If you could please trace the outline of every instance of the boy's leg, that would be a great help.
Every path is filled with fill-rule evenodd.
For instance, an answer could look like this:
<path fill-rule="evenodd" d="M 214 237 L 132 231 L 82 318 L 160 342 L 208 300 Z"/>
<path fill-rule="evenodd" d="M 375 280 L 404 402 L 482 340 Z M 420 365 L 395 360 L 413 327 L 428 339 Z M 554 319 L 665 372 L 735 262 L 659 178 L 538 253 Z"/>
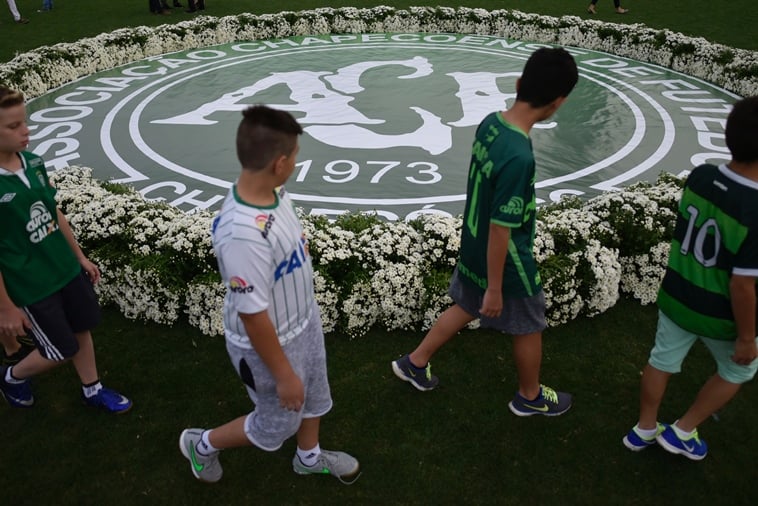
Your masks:
<path fill-rule="evenodd" d="M 313 448 L 319 444 L 320 417 L 316 417 L 312 418 L 305 418 L 303 419 L 296 435 L 297 445 L 299 449 L 306 450 Z"/>
<path fill-rule="evenodd" d="M 659 408 L 666 390 L 668 381 L 672 373 L 661 371 L 648 363 L 643 370 L 641 381 L 640 396 L 640 411 L 638 427 L 645 430 L 655 429 L 657 426 L 657 416 Z"/>
<path fill-rule="evenodd" d="M 513 336 L 513 355 L 518 374 L 519 394 L 526 399 L 535 399 L 540 393 L 540 387 L 539 378 L 542 354 L 542 332 Z"/>
<path fill-rule="evenodd" d="M 6 358 L 14 354 L 20 350 L 21 344 L 17 340 L 15 336 L 10 336 L 3 334 L 0 337 L 0 345 L 2 345 Z"/>
<path fill-rule="evenodd" d="M 413 352 L 409 354 L 412 363 L 420 367 L 426 365 L 434 354 L 446 343 L 450 340 L 469 323 L 474 320 L 474 316 L 466 311 L 457 304 L 455 304 L 442 313 L 431 329 L 427 333 L 422 341 Z"/>
<path fill-rule="evenodd" d="M 675 424 L 678 428 L 685 432 L 690 432 L 694 430 L 704 421 L 724 406 L 734 397 L 742 385 L 726 381 L 717 374 L 715 374 L 706 382 L 699 392 L 694 402 L 684 415 Z"/>
<path fill-rule="evenodd" d="M 96 365 L 94 346 L 91 333 L 90 331 L 83 331 L 74 334 L 79 345 L 79 350 L 71 359 L 79 377 L 82 385 L 87 385 L 97 382 L 99 378 Z"/>

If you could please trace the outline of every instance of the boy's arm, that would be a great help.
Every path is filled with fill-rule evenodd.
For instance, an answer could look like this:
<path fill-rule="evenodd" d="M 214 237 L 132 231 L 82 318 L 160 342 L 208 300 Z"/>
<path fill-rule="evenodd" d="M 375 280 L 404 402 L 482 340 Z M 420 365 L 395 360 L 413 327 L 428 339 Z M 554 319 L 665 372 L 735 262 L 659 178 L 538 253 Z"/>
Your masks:
<path fill-rule="evenodd" d="M 487 288 L 485 292 L 480 313 L 485 316 L 495 318 L 499 316 L 502 311 L 503 304 L 502 291 L 502 285 L 503 275 L 510 238 L 510 228 L 503 226 L 490 223 L 487 250 Z"/>
<path fill-rule="evenodd" d="M 731 358 L 736 364 L 747 365 L 758 357 L 758 348 L 756 344 L 756 278 L 732 274 L 729 286 L 732 308 L 737 329 L 737 338 L 735 344 L 735 353 Z"/>
<path fill-rule="evenodd" d="M 255 350 L 271 373 L 276 382 L 280 405 L 287 410 L 300 411 L 304 401 L 304 388 L 301 380 L 293 370 L 289 361 L 282 349 L 276 332 L 266 310 L 253 314 L 239 314 L 246 332 Z"/>
<path fill-rule="evenodd" d="M 5 287 L 2 273 L 0 273 L 0 334 L 11 337 L 21 336 L 25 334 L 27 328 L 31 328 L 31 323 L 26 316 L 13 302 L 10 298 Z"/>
<path fill-rule="evenodd" d="M 58 223 L 61 230 L 79 262 L 89 277 L 90 281 L 95 285 L 100 279 L 100 272 L 97 266 L 87 258 L 84 254 L 75 238 L 72 230 L 65 216 L 60 209 L 56 207 Z"/>

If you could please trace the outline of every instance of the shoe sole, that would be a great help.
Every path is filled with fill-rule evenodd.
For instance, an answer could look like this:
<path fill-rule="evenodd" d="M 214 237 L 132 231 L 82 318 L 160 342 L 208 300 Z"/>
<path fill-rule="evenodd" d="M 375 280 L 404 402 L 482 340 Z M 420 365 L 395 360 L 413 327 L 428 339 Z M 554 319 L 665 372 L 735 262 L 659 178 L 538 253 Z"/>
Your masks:
<path fill-rule="evenodd" d="M 525 412 L 519 410 L 514 406 L 512 400 L 508 404 L 510 411 L 517 416 L 526 417 L 536 415 L 549 416 L 559 416 L 567 412 L 572 406 L 567 407 L 565 410 L 558 412 L 547 412 L 533 411 Z"/>
<path fill-rule="evenodd" d="M 11 407 L 18 408 L 30 408 L 34 406 L 34 397 L 27 403 L 18 400 L 8 396 L 0 390 L 0 394 L 7 402 Z"/>
<path fill-rule="evenodd" d="M 434 389 L 436 387 L 425 387 L 421 385 L 415 381 L 411 378 L 405 375 L 401 368 L 397 364 L 395 360 L 391 363 L 394 374 L 400 379 L 407 382 L 411 383 L 417 390 L 422 391 L 429 391 Z"/>
<path fill-rule="evenodd" d="M 626 435 L 623 439 L 622 441 L 625 447 L 632 451 L 637 452 L 641 451 L 645 449 L 654 444 L 655 444 L 655 440 L 654 440 L 649 444 L 647 444 L 643 446 L 637 446 L 631 443 Z"/>
<path fill-rule="evenodd" d="M 664 449 L 670 453 L 682 455 L 687 458 L 694 461 L 698 461 L 702 460 L 707 456 L 707 452 L 702 455 L 696 455 L 686 451 L 678 448 L 674 446 L 661 437 L 656 438 L 657 443 Z"/>

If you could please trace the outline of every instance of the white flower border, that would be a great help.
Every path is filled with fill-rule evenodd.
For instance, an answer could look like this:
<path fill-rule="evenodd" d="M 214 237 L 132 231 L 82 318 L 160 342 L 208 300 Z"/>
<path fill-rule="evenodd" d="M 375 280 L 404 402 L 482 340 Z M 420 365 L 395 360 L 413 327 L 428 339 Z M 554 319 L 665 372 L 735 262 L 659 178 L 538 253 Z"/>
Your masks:
<path fill-rule="evenodd" d="M 640 24 L 623 25 L 572 16 L 554 17 L 509 10 L 493 10 L 459 7 L 412 7 L 407 10 L 379 6 L 371 8 L 321 8 L 313 10 L 260 15 L 242 14 L 218 18 L 203 16 L 175 24 L 150 27 L 125 28 L 75 42 L 47 46 L 21 54 L 0 67 L 0 82 L 23 91 L 28 98 L 34 98 L 81 77 L 156 55 L 238 41 L 336 33 L 407 32 L 445 32 L 489 35 L 519 40 L 578 47 L 605 52 L 663 66 L 713 83 L 742 96 L 758 95 L 758 52 L 733 48 L 668 30 L 653 29 Z"/>
<path fill-rule="evenodd" d="M 640 25 L 620 25 L 568 16 L 558 18 L 514 11 L 440 7 L 413 7 L 407 10 L 381 6 L 367 9 L 329 8 L 264 15 L 243 14 L 220 18 L 200 17 L 174 25 L 128 28 L 71 43 L 58 44 L 25 53 L 0 66 L 0 82 L 21 90 L 31 99 L 78 78 L 152 56 L 237 41 L 335 33 L 406 32 L 441 32 L 470 33 L 592 49 L 659 65 L 709 81 L 742 96 L 758 94 L 758 53 L 732 48 L 666 30 L 656 30 Z M 217 275 L 209 237 L 210 213 L 187 215 L 172 207 L 147 202 L 133 189 L 92 180 L 92 169 L 77 167 L 55 173 L 61 204 L 84 247 L 102 267 L 101 298 L 119 305 L 126 316 L 166 323 L 174 322 L 183 312 L 205 334 L 222 334 L 221 310 L 224 288 Z M 448 277 L 456 261 L 461 220 L 427 215 L 412 223 L 385 223 L 367 216 L 348 216 L 331 225 L 323 218 L 302 216 L 314 258 L 316 297 L 322 307 L 325 332 L 337 331 L 356 338 L 377 324 L 389 330 L 427 328 L 450 302 L 445 292 Z M 653 302 L 664 268 L 681 181 L 667 175 L 656 186 L 643 183 L 584 202 L 571 200 L 541 209 L 535 251 L 544 282 L 550 325 L 560 324 L 581 315 L 593 316 L 612 307 L 623 292 L 645 303 Z"/>

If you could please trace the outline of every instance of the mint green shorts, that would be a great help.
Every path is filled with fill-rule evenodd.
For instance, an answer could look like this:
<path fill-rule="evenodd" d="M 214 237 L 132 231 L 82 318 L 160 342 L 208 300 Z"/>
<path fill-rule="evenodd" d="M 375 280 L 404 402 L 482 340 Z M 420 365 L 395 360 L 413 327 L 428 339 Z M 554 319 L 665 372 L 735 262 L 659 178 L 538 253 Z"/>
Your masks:
<path fill-rule="evenodd" d="M 726 381 L 736 384 L 742 384 L 752 379 L 758 369 L 758 358 L 747 366 L 736 364 L 731 358 L 735 350 L 735 342 L 718 340 L 697 335 L 681 328 L 664 314 L 659 311 L 659 316 L 655 344 L 650 355 L 649 364 L 659 370 L 673 374 L 681 372 L 681 365 L 693 344 L 699 339 L 706 345 L 717 364 L 717 370 L 720 377 Z"/>

